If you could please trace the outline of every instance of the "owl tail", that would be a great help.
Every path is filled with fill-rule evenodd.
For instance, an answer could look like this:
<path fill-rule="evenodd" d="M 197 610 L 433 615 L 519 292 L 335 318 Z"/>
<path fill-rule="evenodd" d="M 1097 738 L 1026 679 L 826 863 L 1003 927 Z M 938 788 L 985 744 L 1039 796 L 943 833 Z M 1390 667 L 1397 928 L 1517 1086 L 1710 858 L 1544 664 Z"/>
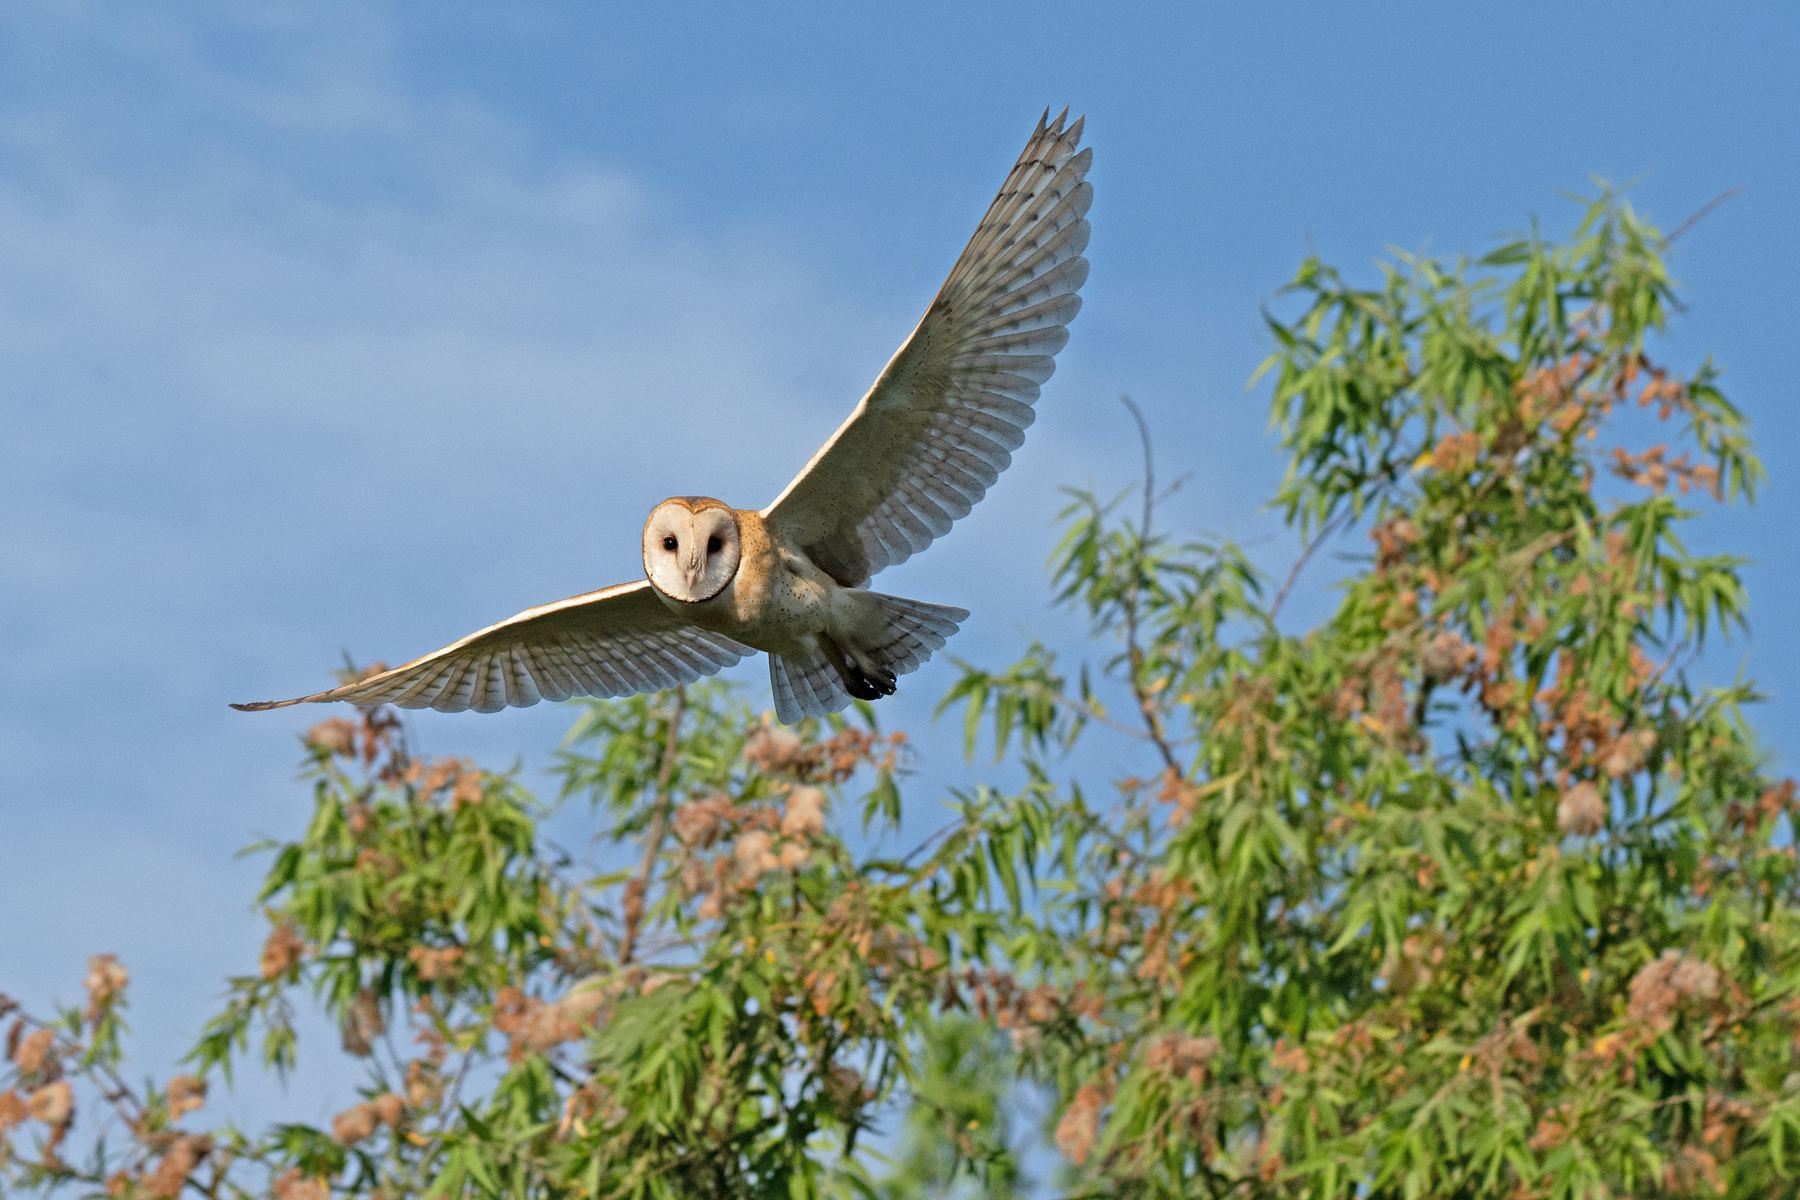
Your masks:
<path fill-rule="evenodd" d="M 970 615 L 964 610 L 870 592 L 886 621 L 885 636 L 862 648 L 862 656 L 874 664 L 879 674 L 865 673 L 853 659 L 845 658 L 841 669 L 823 651 L 810 656 L 769 656 L 770 672 L 777 719 L 784 724 L 795 724 L 805 716 L 820 717 L 845 709 L 854 695 L 869 699 L 893 693 L 893 678 L 916 670 L 957 631 L 958 625 Z"/>

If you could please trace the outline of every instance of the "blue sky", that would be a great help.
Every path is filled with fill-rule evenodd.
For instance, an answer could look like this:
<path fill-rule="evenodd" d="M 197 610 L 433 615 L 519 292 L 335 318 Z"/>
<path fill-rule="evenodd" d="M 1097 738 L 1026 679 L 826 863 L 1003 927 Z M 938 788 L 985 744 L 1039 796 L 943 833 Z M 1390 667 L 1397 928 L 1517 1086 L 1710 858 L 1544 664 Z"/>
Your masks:
<path fill-rule="evenodd" d="M 260 867 L 230 854 L 259 835 L 295 834 L 309 805 L 293 774 L 295 735 L 320 713 L 234 714 L 224 704 L 319 687 L 341 651 L 399 662 L 526 606 L 636 576 L 640 521 L 662 496 L 701 491 L 753 508 L 772 497 L 846 413 L 925 305 L 1045 105 L 1088 113 L 1096 189 L 1087 302 L 1027 444 L 1000 485 L 950 539 L 880 579 L 883 590 L 974 610 L 953 652 L 998 664 L 1035 631 L 1073 649 L 1081 625 L 1047 610 L 1043 573 L 1060 483 L 1122 489 L 1138 474 L 1135 436 L 1114 395 L 1130 391 L 1153 422 L 1164 473 L 1193 472 L 1168 520 L 1248 540 L 1271 570 L 1284 570 L 1294 543 L 1259 506 L 1281 469 L 1248 376 L 1269 348 L 1258 312 L 1311 246 L 1367 279 L 1384 250 L 1477 251 L 1536 212 L 1560 232 L 1590 174 L 1637 180 L 1632 200 L 1668 228 L 1733 184 L 1746 190 L 1684 238 L 1672 259 L 1687 301 L 1662 350 L 1684 367 L 1714 354 L 1727 392 L 1749 412 L 1772 478 L 1754 510 L 1702 523 L 1693 544 L 1751 556 L 1752 634 L 1708 656 L 1715 679 L 1744 668 L 1773 692 L 1755 723 L 1785 770 L 1800 750 L 1800 643 L 1780 600 L 1800 586 L 1792 555 L 1800 449 L 1785 347 L 1798 323 L 1800 17 L 1785 5 L 1563 4 L 908 5 L 230 4 L 106 5 L 23 0 L 0 8 L 0 667 L 0 988 L 37 1003 L 75 999 L 85 954 L 119 950 L 132 966 L 140 1068 L 165 1075 L 229 974 L 253 965 L 259 922 L 246 906 Z M 498 715 L 417 718 L 424 749 L 542 770 L 571 715 L 547 705 Z M 956 729 L 928 722 L 951 672 L 940 660 L 883 707 L 933 764 L 908 792 L 923 810 L 964 771 Z M 356 1072 L 324 1054 L 283 1098 L 253 1089 L 224 1110 L 320 1118 L 348 1100 Z M 1289 611 L 1323 612 L 1328 568 Z M 760 658 L 737 673 L 763 689 Z"/>

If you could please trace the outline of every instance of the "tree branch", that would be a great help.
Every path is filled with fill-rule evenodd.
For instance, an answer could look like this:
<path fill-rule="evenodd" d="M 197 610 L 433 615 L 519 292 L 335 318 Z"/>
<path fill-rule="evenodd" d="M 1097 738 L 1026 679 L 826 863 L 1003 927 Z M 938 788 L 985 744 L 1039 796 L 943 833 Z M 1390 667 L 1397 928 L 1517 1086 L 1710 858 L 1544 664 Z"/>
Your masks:
<path fill-rule="evenodd" d="M 1121 393 L 1119 398 L 1131 414 L 1138 428 L 1145 464 L 1144 493 L 1144 507 L 1140 533 L 1140 543 L 1146 547 L 1149 543 L 1155 497 L 1154 486 L 1154 466 L 1151 437 L 1147 423 L 1139 408 L 1128 394 Z"/>
<path fill-rule="evenodd" d="M 1137 425 L 1145 459 L 1144 509 L 1133 573 L 1133 582 L 1125 604 L 1126 634 L 1131 687 L 1138 704 L 1149 738 L 1156 746 L 1167 768 L 1180 772 L 1175 756 L 1163 733 L 1159 713 L 1153 698 L 1144 687 L 1142 677 L 1143 653 L 1138 641 L 1138 596 L 1149 550 L 1154 504 L 1154 463 L 1152 442 L 1148 426 L 1139 408 L 1128 395 L 1121 393 L 1120 400 L 1128 409 Z"/>
<path fill-rule="evenodd" d="M 1671 244 L 1727 200 L 1743 193 L 1746 189 L 1741 185 L 1735 185 L 1719 194 L 1705 204 L 1668 235 L 1664 237 L 1658 246 L 1659 251 L 1668 249 Z"/>
<path fill-rule="evenodd" d="M 1084 717 L 1122 734 L 1141 740 L 1152 740 L 1150 734 L 1116 720 L 1081 701 L 1036 683 L 1021 685 L 1025 690 L 1029 690 L 1054 704 L 1067 708 Z"/>
<path fill-rule="evenodd" d="M 1272 626 L 1285 600 L 1300 574 L 1314 553 L 1326 538 L 1336 532 L 1347 516 L 1347 512 L 1339 515 L 1326 523 L 1307 545 L 1291 569 L 1277 595 L 1269 613 L 1269 620 Z"/>
<path fill-rule="evenodd" d="M 633 955 L 644 910 L 644 899 L 652 872 L 667 832 L 672 799 L 672 782 L 679 746 L 679 727 L 685 711 L 685 687 L 679 686 L 674 690 L 668 722 L 665 750 L 657 782 L 658 797 L 651 827 L 646 836 L 645 851 L 638 873 L 627 885 L 624 904 L 625 930 L 618 960 L 621 966 L 629 962 Z"/>

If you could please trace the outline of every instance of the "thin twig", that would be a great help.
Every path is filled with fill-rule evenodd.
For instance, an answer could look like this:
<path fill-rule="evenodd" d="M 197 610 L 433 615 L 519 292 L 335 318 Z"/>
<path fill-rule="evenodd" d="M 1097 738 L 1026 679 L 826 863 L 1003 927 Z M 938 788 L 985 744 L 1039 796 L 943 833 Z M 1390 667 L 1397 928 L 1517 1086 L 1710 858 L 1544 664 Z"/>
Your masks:
<path fill-rule="evenodd" d="M 1741 194 L 1746 190 L 1742 185 L 1734 185 L 1713 198 L 1688 218 L 1671 233 L 1663 238 L 1658 246 L 1659 251 L 1668 249 L 1671 244 L 1705 217 L 1713 210 L 1729 199 Z"/>
<path fill-rule="evenodd" d="M 436 1133 L 439 1138 L 447 1136 L 456 1117 L 461 1111 L 461 1089 L 471 1072 L 475 1056 L 472 1050 L 463 1052 L 457 1071 L 443 1093 L 447 1102 L 441 1105 Z"/>
<path fill-rule="evenodd" d="M 1148 426 L 1139 408 L 1128 395 L 1121 393 L 1120 398 L 1137 423 L 1145 459 L 1144 509 L 1139 542 L 1133 570 L 1133 582 L 1125 603 L 1126 629 L 1130 682 L 1149 736 L 1169 769 L 1179 771 L 1175 756 L 1164 735 L 1154 698 L 1144 688 L 1142 678 L 1144 656 L 1138 641 L 1138 603 L 1145 561 L 1148 557 L 1155 499 L 1153 446 Z"/>
<path fill-rule="evenodd" d="M 1122 734 L 1141 740 L 1151 740 L 1150 735 L 1144 731 L 1117 721 L 1087 704 L 1063 693 L 1057 692 L 1040 684 L 1030 683 L 1023 685 L 1023 690 L 1030 691 L 1044 699 L 1073 711 L 1086 719 L 1094 721 Z"/>
<path fill-rule="evenodd" d="M 677 686 L 672 697 L 665 750 L 657 782 L 658 797 L 650 831 L 646 835 L 645 852 L 637 876 L 627 884 L 624 904 L 626 925 L 618 963 L 622 966 L 632 958 L 644 909 L 644 899 L 652 872 L 668 828 L 672 796 L 671 785 L 679 747 L 679 727 L 685 711 L 685 687 Z"/>
<path fill-rule="evenodd" d="M 945 824 L 922 841 L 904 856 L 894 862 L 894 871 L 905 871 L 911 860 L 928 848 L 935 842 L 964 826 L 964 822 L 959 818 Z"/>
<path fill-rule="evenodd" d="M 1140 534 L 1141 544 L 1147 547 L 1149 542 L 1155 498 L 1154 483 L 1154 467 L 1151 436 L 1146 421 L 1139 408 L 1128 394 L 1121 393 L 1119 399 L 1128 409 L 1137 425 L 1144 456 L 1145 468 L 1144 491 L 1144 508 Z"/>
<path fill-rule="evenodd" d="M 1335 532 L 1337 528 L 1344 520 L 1348 513 L 1341 513 L 1323 526 L 1303 551 L 1291 569 L 1276 597 L 1269 614 L 1269 622 L 1273 624 L 1285 600 L 1300 574 L 1314 553 L 1326 538 Z"/>

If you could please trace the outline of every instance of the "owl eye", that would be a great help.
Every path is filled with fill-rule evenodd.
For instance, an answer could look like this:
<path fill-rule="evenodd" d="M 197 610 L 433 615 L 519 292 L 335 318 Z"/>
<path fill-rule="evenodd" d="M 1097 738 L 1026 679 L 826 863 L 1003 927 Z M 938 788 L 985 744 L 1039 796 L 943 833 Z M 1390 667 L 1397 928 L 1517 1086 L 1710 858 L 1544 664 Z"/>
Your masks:
<path fill-rule="evenodd" d="M 671 552 L 675 552 L 678 548 L 678 542 L 676 538 L 672 536 L 666 536 L 662 541 L 662 545 L 665 550 Z"/>
<path fill-rule="evenodd" d="M 707 546 L 707 551 L 708 555 L 716 553 L 721 549 L 722 545 L 721 539 L 717 536 L 713 536 L 708 539 Z"/>

